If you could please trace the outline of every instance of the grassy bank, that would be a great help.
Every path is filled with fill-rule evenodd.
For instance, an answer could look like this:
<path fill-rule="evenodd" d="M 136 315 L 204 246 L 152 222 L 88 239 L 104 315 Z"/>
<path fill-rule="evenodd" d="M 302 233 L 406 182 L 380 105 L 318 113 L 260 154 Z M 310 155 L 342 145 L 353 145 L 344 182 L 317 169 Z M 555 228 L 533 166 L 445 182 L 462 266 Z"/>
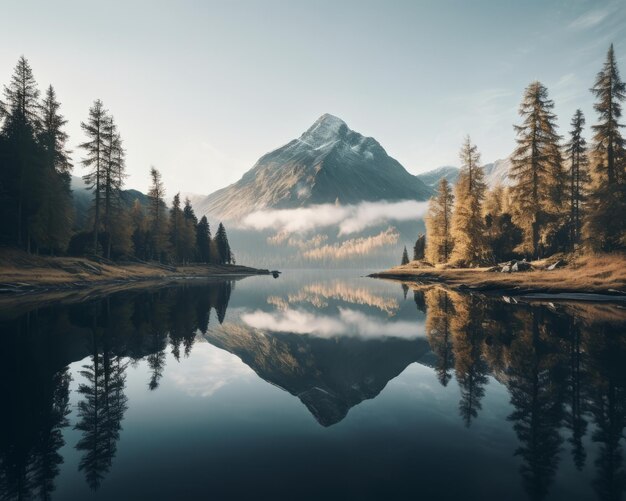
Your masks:
<path fill-rule="evenodd" d="M 199 277 L 210 277 L 260 275 L 270 274 L 271 271 L 236 265 L 213 265 L 201 264 L 175 267 L 160 265 L 156 263 L 126 262 L 117 262 L 79 257 L 55 257 L 35 256 L 12 249 L 0 249 L 0 292 L 7 293 L 43 289 L 81 288 L 109 283 L 143 281 Z"/>
<path fill-rule="evenodd" d="M 493 272 L 486 268 L 452 268 L 444 266 L 431 266 L 425 263 L 414 261 L 408 264 L 370 275 L 377 278 L 393 279 L 409 283 L 442 283 L 453 289 L 468 289 L 487 292 L 501 292 L 510 295 L 518 295 L 535 293 L 552 294 L 566 293 L 587 294 L 601 294 L 619 296 L 626 296 L 626 256 L 619 254 L 598 254 L 582 256 L 565 256 L 566 266 L 548 271 L 548 266 L 556 261 L 556 257 L 531 263 L 534 269 L 530 271 L 510 273 Z"/>

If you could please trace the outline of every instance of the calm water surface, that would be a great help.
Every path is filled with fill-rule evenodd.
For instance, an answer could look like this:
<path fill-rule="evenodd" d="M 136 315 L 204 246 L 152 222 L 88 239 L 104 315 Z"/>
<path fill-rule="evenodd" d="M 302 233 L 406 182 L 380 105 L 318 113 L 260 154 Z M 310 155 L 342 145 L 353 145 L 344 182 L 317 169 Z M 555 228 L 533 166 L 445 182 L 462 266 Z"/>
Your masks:
<path fill-rule="evenodd" d="M 618 305 L 519 303 L 449 292 L 437 287 L 408 290 L 395 283 L 360 278 L 358 272 L 292 271 L 277 279 L 253 277 L 235 282 L 196 281 L 145 290 L 127 291 L 88 300 L 0 307 L 0 499 L 116 500 L 137 499 L 301 499 L 619 500 L 626 486 L 623 431 L 626 424 L 626 310 Z"/>

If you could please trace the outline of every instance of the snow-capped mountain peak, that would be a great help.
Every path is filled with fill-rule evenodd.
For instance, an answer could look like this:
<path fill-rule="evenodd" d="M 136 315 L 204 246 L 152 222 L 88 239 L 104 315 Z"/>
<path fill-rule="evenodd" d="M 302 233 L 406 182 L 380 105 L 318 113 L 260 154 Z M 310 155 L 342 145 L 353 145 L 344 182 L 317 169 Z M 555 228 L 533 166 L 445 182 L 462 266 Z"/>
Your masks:
<path fill-rule="evenodd" d="M 433 192 L 394 159 L 390 157 L 376 140 L 351 130 L 343 120 L 331 114 L 323 114 L 298 138 L 275 150 L 262 156 L 252 168 L 237 183 L 211 194 L 196 208 L 199 214 L 210 213 L 226 219 L 235 219 L 259 209 L 300 207 L 312 204 L 330 203 L 355 204 L 363 201 L 426 200 Z"/>
<path fill-rule="evenodd" d="M 349 130 L 346 123 L 336 116 L 326 113 L 319 118 L 311 127 L 300 136 L 299 140 L 317 149 L 327 143 L 345 138 L 346 134 Z"/>

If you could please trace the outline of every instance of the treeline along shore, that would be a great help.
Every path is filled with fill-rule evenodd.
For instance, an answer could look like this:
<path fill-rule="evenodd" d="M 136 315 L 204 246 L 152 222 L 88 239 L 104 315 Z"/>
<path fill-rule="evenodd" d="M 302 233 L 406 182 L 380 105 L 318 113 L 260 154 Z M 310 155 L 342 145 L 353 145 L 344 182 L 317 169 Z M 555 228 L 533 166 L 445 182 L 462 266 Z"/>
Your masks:
<path fill-rule="evenodd" d="M 511 158 L 510 185 L 487 188 L 477 146 L 467 137 L 460 151 L 461 169 L 454 188 L 444 177 L 439 183 L 436 194 L 431 198 L 426 219 L 426 234 L 417 237 L 411 262 L 405 247 L 400 267 L 374 275 L 379 277 L 436 281 L 484 290 L 575 292 L 601 292 L 619 295 L 626 294 L 626 142 L 622 136 L 622 104 L 626 97 L 626 85 L 621 79 L 614 49 L 611 44 L 605 61 L 590 90 L 596 99 L 594 107 L 597 114 L 589 147 L 585 139 L 585 118 L 580 108 L 573 114 L 567 142 L 557 131 L 557 120 L 547 88 L 537 80 L 526 88 L 519 109 L 521 123 L 514 125 L 517 145 Z"/>
<path fill-rule="evenodd" d="M 126 173 L 125 149 L 120 131 L 113 116 L 99 99 L 95 100 L 81 126 L 84 136 L 78 152 L 70 152 L 67 147 L 68 136 L 64 131 L 66 123 L 55 89 L 50 84 L 42 97 L 28 60 L 22 56 L 18 61 L 10 82 L 5 86 L 0 106 L 0 262 L 0 290 L 9 291 L 29 286 L 82 284 L 94 282 L 187 274 L 191 276 L 223 274 L 262 273 L 267 271 L 237 266 L 224 225 L 220 222 L 213 237 L 207 216 L 197 217 L 189 200 L 182 200 L 179 194 L 174 195 L 168 208 L 165 191 L 160 172 L 154 167 L 150 168 L 151 185 L 147 196 L 132 190 L 123 190 Z M 86 214 L 79 213 L 72 199 L 71 178 L 76 160 L 92 200 Z"/>

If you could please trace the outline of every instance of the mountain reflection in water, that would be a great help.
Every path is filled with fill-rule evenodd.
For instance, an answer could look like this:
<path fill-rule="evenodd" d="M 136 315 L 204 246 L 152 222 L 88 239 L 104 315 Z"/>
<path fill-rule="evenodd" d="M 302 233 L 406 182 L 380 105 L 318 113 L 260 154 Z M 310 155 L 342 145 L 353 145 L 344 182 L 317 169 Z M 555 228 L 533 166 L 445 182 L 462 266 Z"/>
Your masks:
<path fill-rule="evenodd" d="M 266 293 L 265 283 L 256 278 L 250 282 L 216 282 L 186 283 L 145 290 L 124 291 L 98 298 L 41 305 L 0 307 L 0 378 L 2 405 L 0 428 L 0 493 L 2 499 L 54 498 L 56 481 L 64 475 L 65 460 L 76 454 L 75 465 L 91 491 L 102 489 L 113 470 L 127 413 L 141 403 L 128 398 L 129 384 L 143 384 L 143 395 L 158 393 L 172 363 L 182 372 L 197 343 L 207 343 L 236 356 L 259 377 L 298 398 L 321 426 L 332 428 L 346 418 L 353 406 L 378 396 L 386 386 L 416 362 L 434 372 L 442 390 L 455 380 L 458 387 L 458 419 L 470 431 L 483 412 L 490 385 L 506 388 L 507 421 L 499 424 L 513 429 L 518 444 L 509 451 L 516 456 L 526 499 L 548 499 L 561 463 L 568 454 L 575 469 L 586 474 L 597 499 L 619 499 L 624 491 L 623 432 L 626 421 L 626 310 L 619 305 L 574 303 L 510 303 L 501 299 L 453 292 L 437 286 L 388 291 L 397 285 L 364 280 L 312 279 L 282 286 L 279 279 Z M 388 498 L 403 497 L 389 485 Z M 419 386 L 405 391 L 420 392 Z"/>

